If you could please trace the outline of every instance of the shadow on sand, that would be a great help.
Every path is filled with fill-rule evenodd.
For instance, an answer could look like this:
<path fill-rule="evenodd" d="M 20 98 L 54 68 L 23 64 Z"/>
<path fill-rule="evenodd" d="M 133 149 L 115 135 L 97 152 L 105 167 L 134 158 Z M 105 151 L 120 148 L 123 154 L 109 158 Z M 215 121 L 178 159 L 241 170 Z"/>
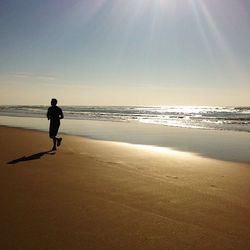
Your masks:
<path fill-rule="evenodd" d="M 37 160 L 41 158 L 42 157 L 47 154 L 51 155 L 55 155 L 55 152 L 53 151 L 43 151 L 45 152 L 41 152 L 28 156 L 24 156 L 20 158 L 7 162 L 7 164 L 16 164 L 20 162 L 25 161 Z"/>

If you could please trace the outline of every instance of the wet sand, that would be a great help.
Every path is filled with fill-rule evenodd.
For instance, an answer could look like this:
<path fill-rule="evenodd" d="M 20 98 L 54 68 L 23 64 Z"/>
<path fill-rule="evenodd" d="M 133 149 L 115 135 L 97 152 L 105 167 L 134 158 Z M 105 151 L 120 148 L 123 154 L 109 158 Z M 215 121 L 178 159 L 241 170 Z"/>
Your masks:
<path fill-rule="evenodd" d="M 104 121 L 82 120 L 77 120 L 63 119 L 61 122 L 60 132 L 71 135 L 81 136 L 98 140 L 122 142 L 130 143 L 134 144 L 153 145 L 161 147 L 166 147 L 185 152 L 191 152 L 206 157 L 226 161 L 230 161 L 246 163 L 250 163 L 250 133 L 245 132 L 196 129 L 172 127 L 153 124 L 147 124 L 136 122 L 120 122 Z M 30 129 L 42 131 L 48 131 L 49 124 L 47 119 L 42 118 L 24 117 L 14 117 L 0 116 L 0 125 L 5 125 L 5 126 Z"/>
<path fill-rule="evenodd" d="M 227 162 L 201 157 L 190 153 L 180 152 L 164 148 L 113 142 L 97 141 L 74 136 L 63 136 L 63 144 L 55 154 L 47 151 L 51 148 L 51 142 L 48 138 L 47 133 L 14 128 L 0 127 L 0 220 L 1 224 L 0 249 L 248 249 L 250 245 L 250 231 L 249 227 L 250 215 L 250 164 Z"/>

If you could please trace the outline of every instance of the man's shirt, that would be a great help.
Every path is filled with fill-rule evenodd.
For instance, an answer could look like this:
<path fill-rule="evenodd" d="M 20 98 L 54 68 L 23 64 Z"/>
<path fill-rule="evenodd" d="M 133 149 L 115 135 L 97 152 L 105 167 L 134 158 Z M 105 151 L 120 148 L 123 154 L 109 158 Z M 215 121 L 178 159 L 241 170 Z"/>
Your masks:
<path fill-rule="evenodd" d="M 48 108 L 47 116 L 49 120 L 50 119 L 53 122 L 60 122 L 60 118 L 61 120 L 64 116 L 63 115 L 62 109 L 57 106 L 52 106 Z"/>

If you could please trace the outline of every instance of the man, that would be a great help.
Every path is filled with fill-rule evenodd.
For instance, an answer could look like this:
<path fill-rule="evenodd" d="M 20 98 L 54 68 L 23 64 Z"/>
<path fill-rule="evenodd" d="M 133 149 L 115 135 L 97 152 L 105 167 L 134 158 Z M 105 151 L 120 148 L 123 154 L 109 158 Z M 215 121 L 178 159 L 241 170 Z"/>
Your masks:
<path fill-rule="evenodd" d="M 60 119 L 63 119 L 64 117 L 63 113 L 61 108 L 57 106 L 57 101 L 54 97 L 51 101 L 51 107 L 48 108 L 47 117 L 49 121 L 50 119 L 49 135 L 50 137 L 53 141 L 53 146 L 52 151 L 53 151 L 57 150 L 56 146 L 60 146 L 62 139 L 63 138 L 57 138 L 56 136 L 58 132 L 60 124 Z"/>

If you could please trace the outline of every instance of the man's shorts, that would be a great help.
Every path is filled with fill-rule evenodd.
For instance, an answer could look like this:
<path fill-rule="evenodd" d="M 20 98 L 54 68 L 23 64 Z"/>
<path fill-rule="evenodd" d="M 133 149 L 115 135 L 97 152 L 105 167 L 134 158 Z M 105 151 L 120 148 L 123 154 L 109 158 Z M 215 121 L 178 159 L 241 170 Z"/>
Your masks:
<path fill-rule="evenodd" d="M 52 138 L 56 136 L 58 132 L 60 124 L 60 122 L 55 122 L 51 121 L 50 123 L 49 134 L 50 138 Z"/>

